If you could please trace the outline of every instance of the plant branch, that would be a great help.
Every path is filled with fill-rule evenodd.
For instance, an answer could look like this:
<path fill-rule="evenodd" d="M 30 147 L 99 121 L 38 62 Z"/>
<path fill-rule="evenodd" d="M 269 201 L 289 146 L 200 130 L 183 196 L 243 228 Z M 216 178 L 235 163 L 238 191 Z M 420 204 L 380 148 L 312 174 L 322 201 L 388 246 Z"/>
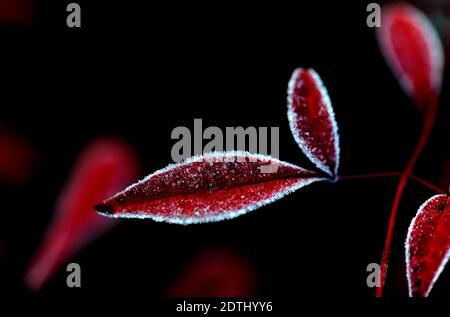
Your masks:
<path fill-rule="evenodd" d="M 401 173 L 399 172 L 384 172 L 380 173 L 375 173 L 356 175 L 349 175 L 339 176 L 339 180 L 347 180 L 366 179 L 374 178 L 391 177 L 396 177 L 401 175 Z"/>
<path fill-rule="evenodd" d="M 413 180 L 426 187 L 440 194 L 446 194 L 447 191 L 421 178 L 414 175 L 410 175 L 411 180 Z"/>
<path fill-rule="evenodd" d="M 339 176 L 339 180 L 356 180 L 376 178 L 393 177 L 397 177 L 401 175 L 403 173 L 399 172 L 383 172 L 381 173 L 374 173 L 355 175 L 349 175 Z M 425 187 L 437 193 L 441 194 L 445 194 L 448 192 L 447 191 L 431 183 L 426 180 L 419 177 L 415 175 L 412 174 L 408 176 L 410 179 L 415 181 Z"/>
<path fill-rule="evenodd" d="M 398 210 L 405 187 L 416 163 L 428 141 L 432 129 L 434 124 L 437 112 L 437 107 L 436 100 L 434 100 L 427 105 L 428 111 L 425 115 L 423 126 L 418 142 L 410 159 L 400 177 L 397 187 L 391 211 L 387 233 L 381 260 L 380 271 L 380 286 L 376 291 L 376 297 L 382 297 L 386 278 L 389 261 L 390 249 Z"/>

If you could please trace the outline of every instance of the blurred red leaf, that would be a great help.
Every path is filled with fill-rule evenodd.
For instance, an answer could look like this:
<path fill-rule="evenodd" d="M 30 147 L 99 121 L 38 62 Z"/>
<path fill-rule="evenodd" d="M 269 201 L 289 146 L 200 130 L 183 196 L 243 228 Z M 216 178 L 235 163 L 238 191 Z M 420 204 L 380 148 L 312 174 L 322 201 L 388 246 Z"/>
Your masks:
<path fill-rule="evenodd" d="M 27 179 L 31 174 L 36 156 L 30 144 L 22 137 L 5 127 L 0 127 L 0 179 L 8 183 L 21 183 Z"/>
<path fill-rule="evenodd" d="M 131 186 L 95 207 L 101 214 L 114 217 L 145 218 L 173 223 L 186 224 L 214 221 L 233 218 L 279 199 L 285 195 L 311 183 L 323 179 L 317 174 L 267 156 L 257 155 L 244 152 L 220 152 L 192 158 L 180 164 L 171 165 L 150 175 L 143 180 Z M 263 168 L 269 166 L 277 166 L 276 170 L 269 173 L 262 173 Z"/>
<path fill-rule="evenodd" d="M 222 248 L 220 249 L 204 251 L 184 267 L 181 273 L 175 280 L 167 293 L 169 297 L 233 297 L 254 296 L 256 291 L 256 284 L 257 280 L 254 268 L 250 264 L 244 257 L 231 250 Z"/>
<path fill-rule="evenodd" d="M 307 69 L 298 68 L 294 72 L 289 83 L 288 96 L 288 116 L 291 130 L 296 141 L 305 155 L 320 169 L 332 176 L 336 178 L 339 162 L 339 138 L 338 131 L 331 102 L 326 89 L 317 73 L 311 69 Z"/>
<path fill-rule="evenodd" d="M 383 7 L 381 27 L 377 29 L 377 37 L 382 52 L 406 93 L 414 99 L 418 107 L 422 110 L 426 110 L 432 104 L 434 107 L 440 91 L 443 73 L 444 59 L 442 45 L 438 35 L 427 17 L 420 11 L 414 7 L 408 4 L 394 4 Z"/>
<path fill-rule="evenodd" d="M 27 24 L 31 23 L 33 12 L 33 0 L 0 0 L 0 24 Z"/>
<path fill-rule="evenodd" d="M 447 195 L 436 195 L 425 202 L 419 209 L 409 228 L 405 245 L 406 259 L 406 269 L 410 296 L 428 296 L 432 288 L 445 266 L 450 256 L 450 208 Z"/>
<path fill-rule="evenodd" d="M 45 235 L 45 239 L 32 260 L 25 276 L 25 282 L 28 287 L 35 290 L 39 290 L 48 279 L 68 258 L 94 238 L 109 229 L 114 223 L 109 219 L 99 216 L 92 206 L 97 202 L 111 195 L 130 182 L 137 178 L 138 164 L 134 151 L 125 143 L 119 140 L 110 138 L 102 138 L 95 141 L 89 145 L 79 157 L 69 180 L 61 194 L 57 203 L 55 216 Z"/>

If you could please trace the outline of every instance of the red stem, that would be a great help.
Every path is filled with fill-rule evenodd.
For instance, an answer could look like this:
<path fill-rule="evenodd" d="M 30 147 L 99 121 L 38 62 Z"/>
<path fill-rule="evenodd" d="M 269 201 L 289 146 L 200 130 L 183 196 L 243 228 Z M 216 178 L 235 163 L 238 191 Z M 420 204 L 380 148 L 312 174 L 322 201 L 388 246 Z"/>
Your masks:
<path fill-rule="evenodd" d="M 389 261 L 390 250 L 395 224 L 396 217 L 401 198 L 409 178 L 411 175 L 414 167 L 423 150 L 427 143 L 436 118 L 437 106 L 435 100 L 427 105 L 428 111 L 425 115 L 423 126 L 418 142 L 410 159 L 404 170 L 400 176 L 391 211 L 387 233 L 382 256 L 380 268 L 380 286 L 376 291 L 376 296 L 382 298 Z"/>
<path fill-rule="evenodd" d="M 373 173 L 357 175 L 351 175 L 339 176 L 339 180 L 345 180 L 364 179 L 374 178 L 383 177 L 393 177 L 400 176 L 401 173 L 399 172 L 384 172 L 380 173 Z"/>
<path fill-rule="evenodd" d="M 440 194 L 446 194 L 446 191 L 427 181 L 414 175 L 410 175 L 410 178 L 415 181 L 428 188 Z"/>
<path fill-rule="evenodd" d="M 392 177 L 396 177 L 401 175 L 403 173 L 399 172 L 384 172 L 380 173 L 373 173 L 357 175 L 349 175 L 339 176 L 339 180 L 349 180 L 368 179 L 373 178 Z M 410 179 L 415 181 L 431 190 L 436 192 L 440 194 L 445 194 L 448 192 L 447 191 L 415 175 L 411 174 Z"/>

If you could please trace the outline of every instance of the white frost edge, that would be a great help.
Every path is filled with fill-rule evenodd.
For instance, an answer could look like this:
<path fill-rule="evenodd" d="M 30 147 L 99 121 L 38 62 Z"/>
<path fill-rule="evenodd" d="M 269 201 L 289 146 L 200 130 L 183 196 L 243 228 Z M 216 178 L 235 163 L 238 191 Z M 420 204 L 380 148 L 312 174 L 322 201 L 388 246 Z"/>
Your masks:
<path fill-rule="evenodd" d="M 197 218 L 179 218 L 158 216 L 147 214 L 123 213 L 109 215 L 99 214 L 111 218 L 128 218 L 151 219 L 158 222 L 163 222 L 186 225 L 191 224 L 213 222 L 235 218 L 248 212 L 252 211 L 272 202 L 280 199 L 286 195 L 314 182 L 329 180 L 326 178 L 315 177 L 317 178 L 311 178 L 278 194 L 251 206 L 235 211 L 209 217 Z M 136 183 L 133 184 L 109 198 L 108 200 L 113 199 L 125 192 L 145 182 L 154 176 L 175 168 L 189 164 L 193 162 L 199 162 L 207 158 L 222 158 L 237 156 L 251 157 L 257 159 L 264 160 L 268 160 L 274 163 L 294 168 L 306 172 L 312 172 L 308 170 L 287 162 L 281 161 L 278 159 L 270 156 L 259 154 L 255 154 L 244 151 L 220 151 L 216 152 L 210 152 L 203 155 L 199 155 L 188 158 L 179 163 L 170 164 L 164 168 L 156 171 Z"/>
<path fill-rule="evenodd" d="M 152 177 L 170 170 L 179 167 L 195 162 L 200 162 L 206 159 L 211 158 L 224 158 L 236 156 L 245 157 L 251 157 L 257 159 L 264 160 L 268 160 L 278 164 L 298 169 L 305 172 L 310 172 L 310 171 L 290 163 L 282 161 L 276 158 L 270 156 L 259 154 L 254 154 L 249 152 L 243 151 L 218 151 L 216 152 L 209 152 L 202 155 L 198 155 L 190 157 L 178 163 L 173 163 L 168 165 L 162 169 L 158 170 L 135 183 L 129 186 L 108 199 L 112 199 L 133 188 L 147 181 Z"/>
<path fill-rule="evenodd" d="M 410 272 L 411 267 L 410 266 L 410 246 L 409 242 L 411 237 L 412 231 L 415 225 L 416 221 L 418 217 L 423 211 L 425 207 L 435 199 L 439 198 L 441 196 L 446 196 L 444 195 L 435 195 L 423 203 L 419 208 L 416 215 L 411 222 L 408 230 L 407 237 L 405 243 L 405 255 L 406 269 L 408 285 L 408 291 L 409 297 L 413 297 L 412 294 L 412 278 Z M 442 272 L 447 263 L 450 258 L 450 248 L 446 254 L 430 284 L 430 285 L 426 292 L 425 296 L 428 297 L 429 294 L 435 283 Z"/>
<path fill-rule="evenodd" d="M 431 24 L 427 16 L 420 10 L 408 3 L 402 3 L 401 5 L 397 4 L 389 5 L 382 9 L 382 15 L 383 17 L 381 29 L 378 35 L 378 41 L 382 47 L 382 53 L 401 84 L 401 85 L 410 97 L 413 93 L 413 84 L 407 76 L 401 76 L 404 72 L 392 58 L 394 55 L 394 50 L 390 40 L 383 40 L 389 38 L 390 30 L 393 20 L 391 16 L 391 10 L 399 6 L 402 6 L 413 13 L 412 16 L 413 20 L 420 26 L 421 30 L 424 30 L 424 39 L 427 45 L 431 50 L 430 54 L 431 62 L 430 77 L 432 81 L 432 86 L 438 94 L 440 92 L 442 83 L 442 77 L 444 65 L 443 46 L 439 36 L 435 29 Z"/>
<path fill-rule="evenodd" d="M 157 222 L 164 222 L 172 224 L 176 224 L 185 225 L 215 222 L 232 219 L 242 215 L 278 200 L 291 193 L 314 182 L 325 180 L 328 180 L 325 178 L 310 178 L 310 179 L 303 181 L 296 185 L 269 198 L 248 206 L 244 208 L 233 211 L 225 211 L 221 214 L 208 217 L 195 218 L 195 217 L 186 218 L 176 217 L 167 217 L 148 214 L 123 213 L 107 216 L 114 218 L 128 218 L 151 219 Z"/>
<path fill-rule="evenodd" d="M 331 123 L 335 141 L 335 151 L 336 155 L 335 159 L 336 165 L 333 173 L 328 166 L 309 151 L 297 128 L 297 114 L 293 111 L 292 102 L 292 98 L 295 86 L 298 78 L 304 70 L 303 68 L 297 68 L 293 73 L 288 84 L 288 117 L 290 128 L 295 140 L 300 147 L 302 151 L 308 158 L 312 162 L 320 169 L 331 176 L 337 177 L 338 169 L 339 168 L 340 152 L 339 136 L 337 124 L 335 117 L 334 111 L 332 107 L 328 92 L 320 77 L 314 69 L 310 68 L 308 70 L 312 75 L 323 98 L 328 112 Z"/>

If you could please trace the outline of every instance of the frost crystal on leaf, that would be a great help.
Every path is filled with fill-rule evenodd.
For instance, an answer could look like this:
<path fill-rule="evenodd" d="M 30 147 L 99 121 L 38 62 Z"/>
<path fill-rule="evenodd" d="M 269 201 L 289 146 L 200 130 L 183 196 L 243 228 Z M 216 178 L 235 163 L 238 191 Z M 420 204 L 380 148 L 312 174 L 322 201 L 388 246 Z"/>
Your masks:
<path fill-rule="evenodd" d="M 405 244 L 406 271 L 410 296 L 428 296 L 434 284 L 443 270 L 450 256 L 450 207 L 447 202 L 448 198 L 446 195 L 436 195 L 425 202 L 419 209 L 409 228 Z"/>
<path fill-rule="evenodd" d="M 233 151 L 229 152 L 216 152 L 191 158 L 181 163 L 171 165 L 148 176 L 142 180 L 96 206 L 97 211 L 104 215 L 119 218 L 150 218 L 156 221 L 165 221 L 170 223 L 187 224 L 217 221 L 233 218 L 272 202 L 281 198 L 285 195 L 311 183 L 325 179 L 318 174 L 278 160 L 268 156 Z M 260 167 L 277 164 L 278 168 L 274 173 L 262 173 Z"/>
<path fill-rule="evenodd" d="M 317 73 L 311 69 L 307 70 L 299 68 L 294 71 L 289 83 L 288 94 L 288 117 L 291 130 L 296 141 L 305 155 L 320 169 L 336 179 L 339 163 L 339 138 L 337 124 L 335 120 L 333 109 L 326 89 Z"/>

